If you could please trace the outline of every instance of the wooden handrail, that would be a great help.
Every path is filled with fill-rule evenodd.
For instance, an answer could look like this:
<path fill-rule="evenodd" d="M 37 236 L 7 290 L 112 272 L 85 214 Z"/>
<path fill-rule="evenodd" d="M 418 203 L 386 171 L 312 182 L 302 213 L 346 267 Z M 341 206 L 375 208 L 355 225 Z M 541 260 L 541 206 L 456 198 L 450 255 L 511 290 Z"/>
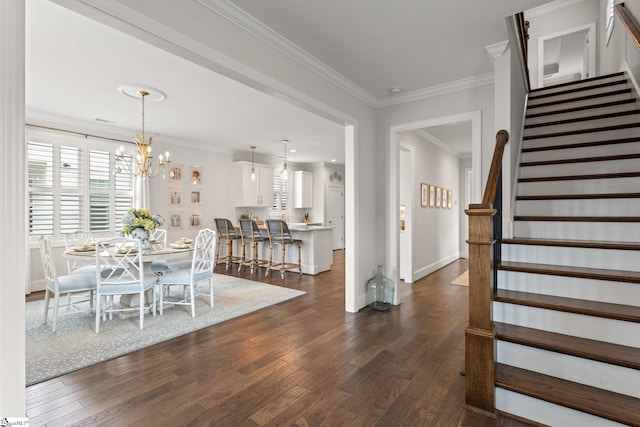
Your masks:
<path fill-rule="evenodd" d="M 488 176 L 482 203 L 484 205 L 488 205 L 493 204 L 495 197 L 497 185 L 500 175 L 504 148 L 509 139 L 509 133 L 505 130 L 500 130 L 496 135 L 496 144 Z"/>
<path fill-rule="evenodd" d="M 640 29 L 638 25 L 633 17 L 628 11 L 623 2 L 615 6 L 615 11 L 617 15 L 622 22 L 630 36 L 635 43 L 636 47 L 640 49 Z"/>

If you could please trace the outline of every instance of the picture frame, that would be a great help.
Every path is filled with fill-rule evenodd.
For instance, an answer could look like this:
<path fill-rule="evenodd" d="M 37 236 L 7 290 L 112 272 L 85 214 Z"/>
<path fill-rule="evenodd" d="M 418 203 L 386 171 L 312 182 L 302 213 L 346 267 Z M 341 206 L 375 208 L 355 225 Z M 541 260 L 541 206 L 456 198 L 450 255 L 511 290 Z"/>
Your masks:
<path fill-rule="evenodd" d="M 448 190 L 443 188 L 442 191 L 442 203 L 441 208 L 446 209 L 448 205 Z"/>
<path fill-rule="evenodd" d="M 190 184 L 195 185 L 200 185 L 202 177 L 202 171 L 200 167 L 198 166 L 191 166 L 189 170 L 189 180 Z"/>
<path fill-rule="evenodd" d="M 202 216 L 201 212 L 197 212 L 193 211 L 189 213 L 188 221 L 190 230 L 191 229 L 198 229 L 202 228 Z"/>
<path fill-rule="evenodd" d="M 173 212 L 169 212 L 168 217 L 167 226 L 168 228 L 178 230 L 183 228 L 183 216 L 182 212 L 179 212 L 175 211 Z"/>
<path fill-rule="evenodd" d="M 173 164 L 169 172 L 169 181 L 171 182 L 178 183 L 182 182 L 182 169 L 183 169 L 182 165 Z"/>
<path fill-rule="evenodd" d="M 169 191 L 169 197 L 168 204 L 171 206 L 178 206 L 182 205 L 182 190 L 178 188 L 170 188 Z"/>
<path fill-rule="evenodd" d="M 450 210 L 452 207 L 452 190 L 448 190 L 448 202 L 447 206 Z"/>
<path fill-rule="evenodd" d="M 434 185 L 430 185 L 429 188 L 429 207 L 435 207 L 435 202 L 436 198 L 435 196 L 436 188 Z"/>
<path fill-rule="evenodd" d="M 440 208 L 442 204 L 442 188 L 437 186 L 435 188 L 436 195 L 435 206 L 436 208 Z"/>
<path fill-rule="evenodd" d="M 201 194 L 201 190 L 197 189 L 198 190 L 192 190 L 191 189 L 189 198 L 191 206 L 199 205 L 202 203 Z"/>
<path fill-rule="evenodd" d="M 427 207 L 428 203 L 429 193 L 429 185 L 425 183 L 421 183 L 420 188 L 420 206 L 423 207 Z"/>

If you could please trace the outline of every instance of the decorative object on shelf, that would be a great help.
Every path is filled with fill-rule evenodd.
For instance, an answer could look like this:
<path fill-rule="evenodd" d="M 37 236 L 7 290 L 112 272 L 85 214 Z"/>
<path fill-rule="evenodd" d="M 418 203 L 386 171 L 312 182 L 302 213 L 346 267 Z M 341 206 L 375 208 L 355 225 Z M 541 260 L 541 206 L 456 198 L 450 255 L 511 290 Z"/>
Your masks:
<path fill-rule="evenodd" d="M 372 309 L 380 311 L 386 311 L 390 309 L 393 303 L 395 286 L 392 280 L 385 276 L 382 269 L 382 265 L 378 265 L 377 272 L 367 283 L 367 288 L 369 305 Z"/>
<path fill-rule="evenodd" d="M 282 140 L 283 145 L 284 159 L 284 163 L 283 168 L 280 173 L 280 177 L 284 180 L 289 178 L 289 173 L 286 156 L 286 151 L 287 145 L 289 141 L 287 140 Z"/>
<path fill-rule="evenodd" d="M 122 219 L 122 234 L 127 235 L 140 240 L 142 248 L 149 249 L 150 247 L 149 239 L 151 231 L 165 223 L 162 217 L 158 215 L 152 215 L 148 209 L 140 209 L 130 208 Z"/>
<path fill-rule="evenodd" d="M 135 157 L 124 154 L 124 148 L 122 147 L 115 152 L 114 169 L 116 173 L 126 172 L 134 176 L 139 176 L 153 178 L 162 173 L 165 178 L 165 169 L 168 168 L 171 172 L 171 162 L 169 159 L 169 152 L 165 152 L 166 158 L 161 153 L 158 157 L 158 163 L 154 165 L 151 154 L 152 146 L 152 136 L 146 141 L 145 134 L 145 97 L 151 93 L 146 90 L 137 90 L 136 93 L 142 100 L 142 124 L 141 133 L 134 137 L 133 140 L 137 147 L 137 153 Z M 136 96 L 129 92 L 130 87 L 121 87 L 120 91 L 129 96 Z M 162 94 L 158 100 L 163 100 L 165 96 Z"/>
<path fill-rule="evenodd" d="M 256 146 L 250 146 L 250 148 L 252 151 L 251 173 L 250 176 L 252 182 L 255 182 L 256 179 L 254 157 Z"/>

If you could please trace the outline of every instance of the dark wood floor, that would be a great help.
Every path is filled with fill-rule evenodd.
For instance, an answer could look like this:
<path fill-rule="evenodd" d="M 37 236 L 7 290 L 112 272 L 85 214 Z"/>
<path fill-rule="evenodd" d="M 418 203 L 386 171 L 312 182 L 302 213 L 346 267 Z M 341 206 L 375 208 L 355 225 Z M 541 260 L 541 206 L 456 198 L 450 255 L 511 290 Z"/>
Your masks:
<path fill-rule="evenodd" d="M 460 375 L 464 358 L 464 331 L 467 321 L 467 288 L 447 284 L 467 268 L 467 260 L 459 260 L 411 285 L 399 284 L 401 304 L 386 312 L 376 312 L 367 308 L 353 314 L 344 311 L 344 253 L 334 252 L 333 270 L 314 277 L 288 273 L 283 281 L 277 273 L 270 276 L 269 283 L 308 292 L 302 296 L 223 323 L 170 340 L 27 388 L 27 413 L 32 425 L 187 426 L 465 426 L 521 425 L 509 420 L 494 420 L 463 410 L 464 378 Z M 263 270 L 253 280 L 264 281 Z M 216 272 L 224 273 L 224 266 L 217 266 Z M 250 278 L 247 268 L 240 276 Z"/>

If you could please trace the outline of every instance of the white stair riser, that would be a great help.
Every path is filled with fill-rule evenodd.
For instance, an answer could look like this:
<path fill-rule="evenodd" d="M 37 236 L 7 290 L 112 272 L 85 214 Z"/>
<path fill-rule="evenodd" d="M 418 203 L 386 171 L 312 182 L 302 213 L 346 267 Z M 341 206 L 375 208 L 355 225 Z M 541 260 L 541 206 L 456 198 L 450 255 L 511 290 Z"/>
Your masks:
<path fill-rule="evenodd" d="M 623 178 L 615 178 L 576 180 L 543 181 L 533 182 L 522 182 L 518 183 L 518 195 L 547 195 L 570 194 L 630 193 L 637 192 L 640 187 L 640 177 L 633 177 Z M 586 172 L 580 175 L 585 175 L 589 173 Z"/>
<path fill-rule="evenodd" d="M 621 100 L 634 99 L 632 92 L 626 93 L 598 97 L 596 101 L 590 99 L 554 104 L 527 109 L 527 114 L 537 114 L 564 110 L 594 105 L 594 102 L 601 103 L 613 102 Z"/>
<path fill-rule="evenodd" d="M 640 159 L 621 159 L 619 160 L 613 160 L 590 162 L 569 163 L 563 164 L 546 165 L 524 166 L 520 167 L 520 178 L 531 178 L 557 176 L 567 176 L 585 174 L 604 174 L 611 173 L 634 172 L 640 171 Z"/>
<path fill-rule="evenodd" d="M 640 114 L 634 114 L 617 117 L 595 119 L 569 123 L 554 124 L 531 128 L 526 128 L 523 135 L 527 137 L 559 132 L 573 132 L 585 129 L 594 129 L 609 126 L 623 126 L 629 124 L 638 123 L 640 120 Z"/>
<path fill-rule="evenodd" d="M 528 139 L 523 141 L 523 148 L 541 147 L 562 145 L 576 143 L 591 142 L 607 140 L 612 140 L 624 138 L 638 138 L 640 141 L 640 126 L 630 128 L 593 132 L 552 137 L 538 138 Z"/>
<path fill-rule="evenodd" d="M 528 106 L 533 106 L 561 101 L 572 98 L 590 96 L 602 94 L 607 94 L 611 92 L 628 88 L 628 83 L 624 81 L 619 84 L 597 88 L 588 89 L 575 93 L 562 94 L 543 97 L 539 98 L 533 96 L 528 102 Z"/>
<path fill-rule="evenodd" d="M 530 221 L 514 221 L 514 235 L 523 238 L 562 239 L 573 240 L 585 240 L 587 235 L 589 240 L 598 240 L 624 242 L 640 242 L 640 224 L 636 223 L 606 223 L 572 222 Z"/>
<path fill-rule="evenodd" d="M 637 108 L 635 101 L 621 104 L 608 106 L 590 108 L 585 110 L 572 111 L 545 116 L 525 118 L 525 126 L 530 125 L 546 123 L 550 121 L 555 121 L 581 118 L 590 116 L 608 114 L 631 111 Z"/>
<path fill-rule="evenodd" d="M 640 271 L 640 251 L 585 248 L 565 247 L 543 246 L 512 244 L 506 244 L 502 246 L 502 260 L 514 262 L 532 262 L 544 264 L 579 267 L 607 269 L 630 271 Z"/>
<path fill-rule="evenodd" d="M 612 155 L 635 154 L 640 152 L 640 141 L 634 142 L 586 147 L 570 148 L 554 150 L 548 150 L 529 152 L 522 152 L 521 159 L 522 162 L 529 162 L 547 160 L 566 159 Z"/>
<path fill-rule="evenodd" d="M 524 395 L 500 388 L 496 388 L 496 409 L 508 413 L 549 426 L 560 427 L 625 427 L 625 425 L 568 408 Z"/>
<path fill-rule="evenodd" d="M 553 216 L 640 216 L 640 198 L 617 198 L 615 199 L 576 199 L 548 200 L 517 200 L 515 209 L 516 215 Z"/>
<path fill-rule="evenodd" d="M 525 327 L 542 330 L 616 344 L 640 348 L 640 324 L 636 323 L 617 320 L 537 308 L 499 302 L 493 302 L 493 320 L 497 322 L 512 324 Z"/>
<path fill-rule="evenodd" d="M 631 305 L 640 307 L 640 293 L 638 292 L 639 284 L 631 283 L 560 276 L 538 274 L 512 271 L 498 270 L 498 288 L 502 289 L 571 298 L 590 300 L 616 304 Z"/>
<path fill-rule="evenodd" d="M 545 350 L 502 341 L 497 342 L 497 362 L 559 378 L 581 384 L 635 397 L 640 399 L 640 371 L 632 369 Z"/>
<path fill-rule="evenodd" d="M 623 75 L 615 75 L 593 80 L 588 80 L 574 83 L 570 85 L 561 85 L 544 87 L 531 93 L 530 97 L 533 98 L 549 95 L 553 93 L 564 92 L 568 90 L 572 90 L 588 88 L 596 85 L 600 85 L 613 82 L 623 83 L 627 83 L 627 78 Z"/>

